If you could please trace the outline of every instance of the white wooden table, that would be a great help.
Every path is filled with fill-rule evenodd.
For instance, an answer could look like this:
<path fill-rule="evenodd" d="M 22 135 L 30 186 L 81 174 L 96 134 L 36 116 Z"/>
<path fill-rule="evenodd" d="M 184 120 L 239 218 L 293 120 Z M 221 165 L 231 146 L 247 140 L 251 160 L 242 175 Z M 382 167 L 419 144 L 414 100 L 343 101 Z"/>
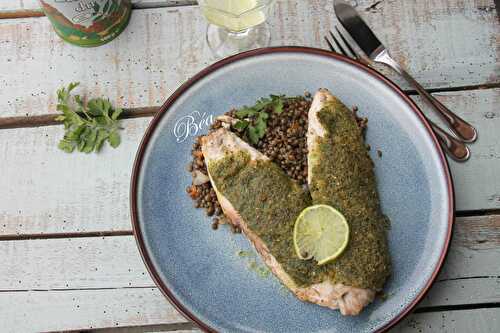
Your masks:
<path fill-rule="evenodd" d="M 154 285 L 141 260 L 132 235 L 128 202 L 128 188 L 132 164 L 138 144 L 152 115 L 176 87 L 212 61 L 204 40 L 205 23 L 193 1 L 135 1 L 131 22 L 125 32 L 114 41 L 100 48 L 84 49 L 66 44 L 55 35 L 48 20 L 41 13 L 36 0 L 1 0 L 0 8 L 0 332 L 71 330 L 128 327 L 127 331 L 195 331 L 195 326 L 178 314 Z M 358 0 L 358 9 L 396 56 L 424 86 L 430 89 L 447 105 L 477 127 L 480 134 L 478 142 L 471 146 L 472 159 L 464 165 L 450 162 L 456 190 L 457 216 L 452 244 L 446 263 L 437 281 L 418 309 L 395 328 L 394 332 L 500 332 L 500 25 L 493 0 Z M 72 81 L 81 81 L 84 93 L 108 96 L 127 109 L 122 145 L 116 150 L 106 149 L 100 154 L 66 154 L 56 149 L 63 130 L 54 120 L 56 89 Z M 325 48 L 322 37 L 335 24 L 331 0 L 279 0 L 271 20 L 274 45 L 301 45 Z M 407 84 L 388 74 L 407 90 Z"/>

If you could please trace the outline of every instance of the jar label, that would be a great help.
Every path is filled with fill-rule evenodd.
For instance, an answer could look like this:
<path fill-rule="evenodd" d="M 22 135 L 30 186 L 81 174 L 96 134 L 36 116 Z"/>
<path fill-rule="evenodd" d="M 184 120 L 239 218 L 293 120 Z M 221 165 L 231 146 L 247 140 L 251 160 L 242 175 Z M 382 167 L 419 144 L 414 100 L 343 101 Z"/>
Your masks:
<path fill-rule="evenodd" d="M 40 0 L 43 10 L 52 23 L 57 33 L 64 39 L 75 44 L 83 46 L 93 46 L 102 44 L 112 39 L 122 31 L 126 25 L 130 15 L 131 5 L 130 0 Z"/>

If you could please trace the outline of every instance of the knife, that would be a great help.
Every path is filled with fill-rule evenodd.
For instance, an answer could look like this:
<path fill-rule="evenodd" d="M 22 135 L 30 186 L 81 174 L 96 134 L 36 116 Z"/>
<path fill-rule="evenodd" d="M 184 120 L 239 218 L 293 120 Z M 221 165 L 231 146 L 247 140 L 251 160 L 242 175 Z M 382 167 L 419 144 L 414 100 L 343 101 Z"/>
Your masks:
<path fill-rule="evenodd" d="M 353 7 L 343 0 L 334 0 L 334 7 L 336 15 L 340 23 L 371 61 L 384 64 L 390 67 L 403 77 L 411 86 L 413 86 L 426 103 L 435 111 L 438 113 L 447 124 L 450 130 L 458 136 L 463 142 L 474 142 L 477 138 L 477 130 L 471 125 L 448 109 L 448 108 L 436 99 L 429 93 L 398 63 L 392 58 L 389 52 L 359 15 Z"/>

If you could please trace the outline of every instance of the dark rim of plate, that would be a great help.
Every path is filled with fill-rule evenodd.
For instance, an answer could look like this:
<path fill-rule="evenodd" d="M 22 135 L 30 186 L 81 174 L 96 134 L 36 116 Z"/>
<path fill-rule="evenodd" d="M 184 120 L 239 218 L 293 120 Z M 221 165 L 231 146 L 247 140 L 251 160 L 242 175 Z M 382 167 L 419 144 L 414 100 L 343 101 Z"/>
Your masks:
<path fill-rule="evenodd" d="M 177 89 L 166 101 L 154 117 L 148 127 L 138 149 L 134 163 L 131 181 L 130 194 L 131 215 L 133 232 L 143 260 L 153 280 L 167 298 L 178 311 L 206 332 L 218 332 L 195 316 L 192 312 L 179 302 L 161 279 L 153 264 L 151 257 L 146 248 L 139 222 L 137 204 L 137 190 L 139 174 L 142 167 L 143 157 L 149 141 L 159 122 L 176 100 L 195 83 L 208 75 L 229 64 L 252 57 L 269 54 L 282 53 L 300 53 L 320 56 L 344 62 L 354 66 L 366 72 L 373 77 L 383 82 L 398 94 L 410 107 L 426 128 L 438 152 L 446 179 L 449 199 L 448 212 L 449 216 L 446 240 L 444 247 L 434 271 L 424 287 L 409 305 L 402 309 L 398 315 L 383 326 L 376 332 L 385 332 L 401 320 L 419 303 L 429 290 L 440 270 L 447 255 L 452 233 L 453 223 L 455 216 L 455 197 L 452 179 L 448 163 L 441 147 L 430 125 L 418 107 L 396 84 L 379 72 L 365 65 L 344 56 L 326 50 L 306 47 L 282 46 L 257 49 L 241 53 L 221 60 L 204 69 L 190 79 Z"/>

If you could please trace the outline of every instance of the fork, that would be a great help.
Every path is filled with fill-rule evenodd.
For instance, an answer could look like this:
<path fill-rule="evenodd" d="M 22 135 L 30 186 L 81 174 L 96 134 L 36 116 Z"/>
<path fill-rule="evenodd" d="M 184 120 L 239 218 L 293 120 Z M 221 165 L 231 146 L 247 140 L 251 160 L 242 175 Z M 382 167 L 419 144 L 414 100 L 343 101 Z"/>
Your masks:
<path fill-rule="evenodd" d="M 431 126 L 443 148 L 453 159 L 459 162 L 464 162 L 468 160 L 470 156 L 470 150 L 464 143 L 453 136 L 449 134 L 436 124 L 429 119 L 422 113 L 422 115 Z M 346 56 L 368 66 L 371 63 L 368 61 L 353 49 L 347 40 L 342 34 L 336 25 L 335 30 L 340 38 L 338 39 L 332 31 L 329 31 L 329 36 L 325 36 L 324 38 L 332 52 Z"/>

